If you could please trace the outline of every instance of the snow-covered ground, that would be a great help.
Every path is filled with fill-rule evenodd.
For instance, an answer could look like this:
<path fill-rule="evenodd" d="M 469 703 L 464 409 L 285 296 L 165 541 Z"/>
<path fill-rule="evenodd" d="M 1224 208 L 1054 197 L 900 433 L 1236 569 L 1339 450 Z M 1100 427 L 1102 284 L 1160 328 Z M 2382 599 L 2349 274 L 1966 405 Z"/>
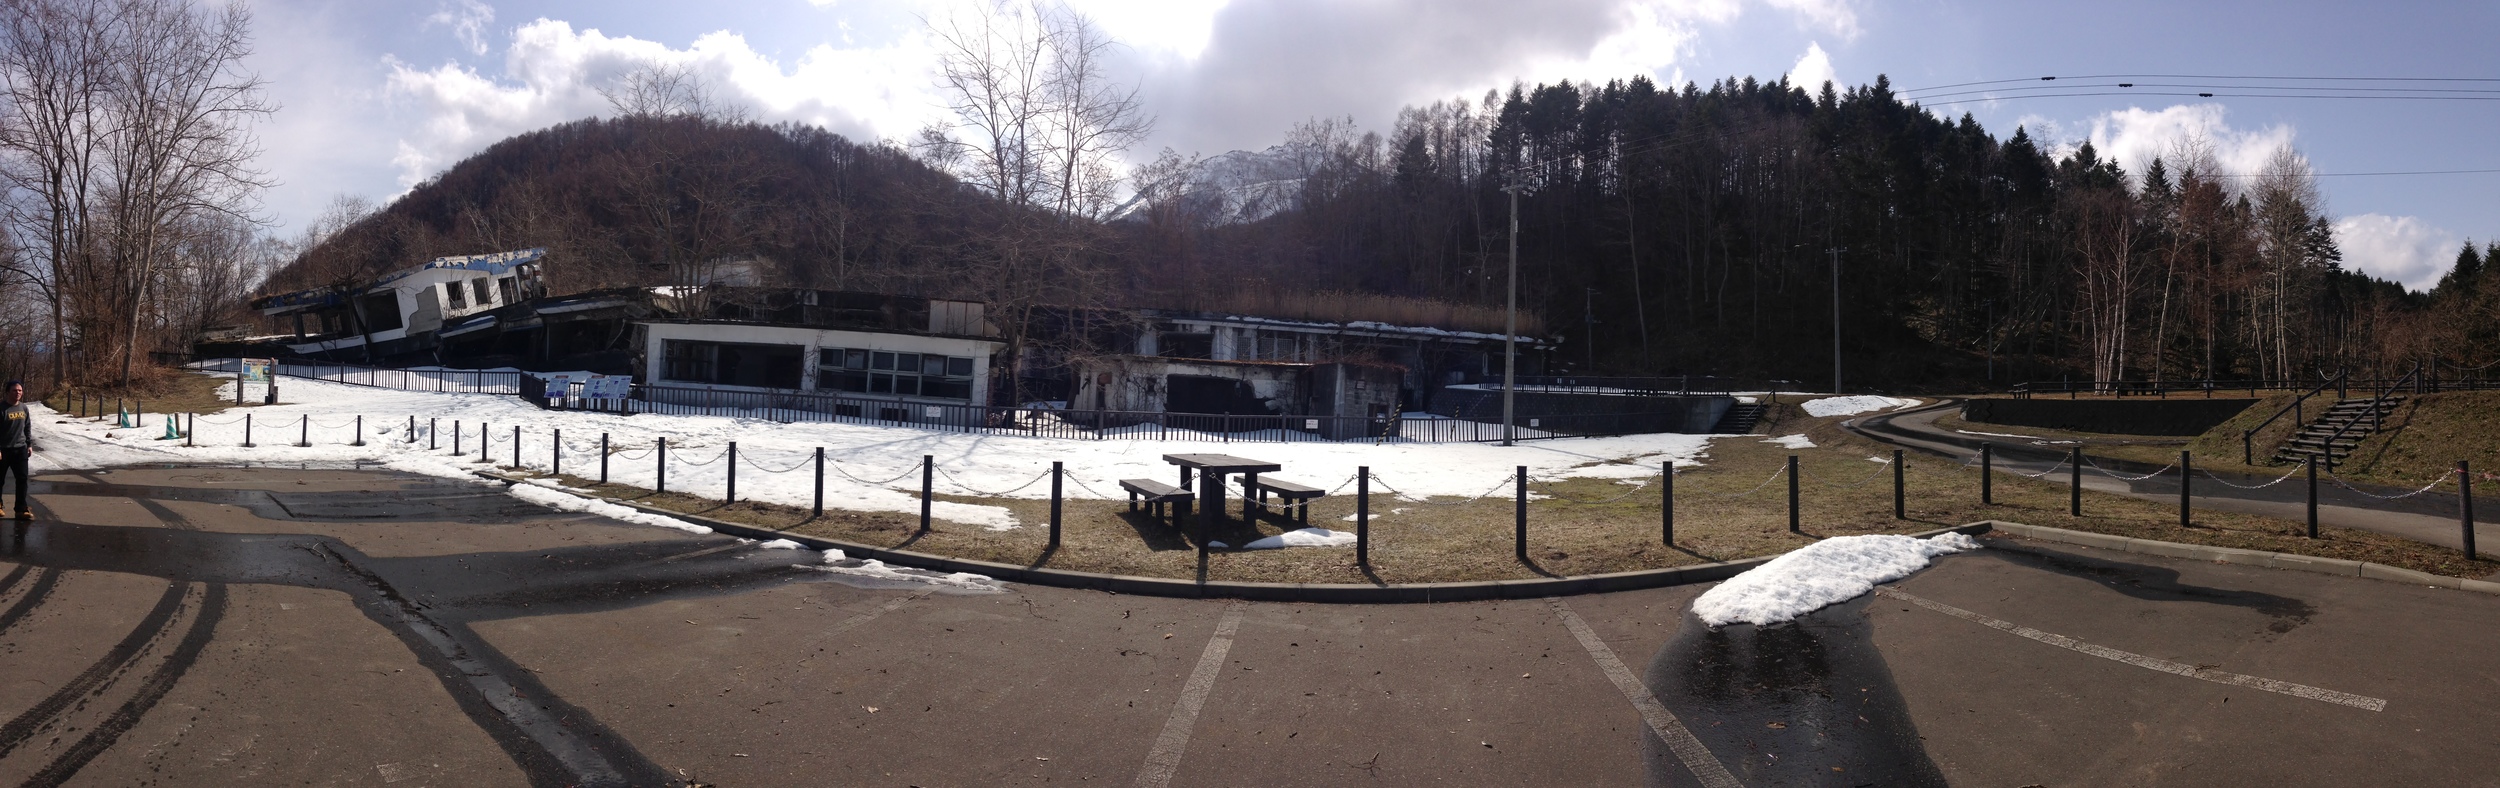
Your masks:
<path fill-rule="evenodd" d="M 1897 535 L 1842 536 L 1825 539 L 1780 556 L 1724 582 L 1696 598 L 1691 608 L 1705 625 L 1716 627 L 1732 623 L 1775 624 L 1871 592 L 1876 584 L 1899 579 L 1927 566 L 1934 557 L 1977 548 L 1978 542 L 1960 533 L 1947 533 L 1928 540 Z"/>
<path fill-rule="evenodd" d="M 806 507 L 814 496 L 813 450 L 825 448 L 827 506 L 856 511 L 917 512 L 921 456 L 934 456 L 937 493 L 1025 499 L 1048 498 L 1050 462 L 1066 464 L 1065 496 L 1081 499 L 1126 499 L 1116 480 L 1127 478 L 1173 479 L 1178 471 L 1160 458 L 1169 453 L 1226 453 L 1280 463 L 1280 477 L 1338 492 L 1349 491 L 1357 466 L 1370 466 L 1376 495 L 1473 497 L 1509 485 L 1513 466 L 1527 465 L 1534 480 L 1585 477 L 1636 480 L 1653 475 L 1661 462 L 1698 466 L 1711 436 L 1663 434 L 1524 442 L 1510 449 L 1489 443 L 1243 443 L 1208 434 L 1197 440 L 1065 440 L 854 424 L 782 423 L 756 418 L 548 411 L 510 395 L 413 392 L 289 378 L 280 385 L 285 403 L 199 417 L 192 447 L 164 439 L 164 415 L 151 413 L 138 428 L 114 428 L 107 422 L 46 418 L 37 423 L 37 468 L 89 468 L 151 463 L 369 463 L 432 476 L 469 478 L 478 456 L 482 424 L 494 465 L 513 464 L 513 427 L 520 426 L 520 464 L 539 471 L 552 470 L 552 438 L 559 429 L 564 439 L 562 471 L 596 478 L 600 434 L 611 440 L 610 480 L 646 488 L 655 486 L 654 442 L 668 439 L 667 489 L 715 498 L 725 495 L 728 444 L 739 444 L 738 498 Z M 940 501 L 932 509 L 937 519 L 1002 529 L 1018 525 L 1004 507 Z M 351 446 L 360 414 L 366 446 Z M 255 447 L 242 447 L 247 413 Z M 463 456 L 452 456 L 456 422 Z M 310 447 L 295 446 L 308 423 Z M 410 416 L 417 432 L 409 443 Z"/>
<path fill-rule="evenodd" d="M 1817 417 L 1843 416 L 1888 409 L 1906 408 L 1921 404 L 1921 400 L 1870 395 L 1852 395 L 1829 397 L 1806 401 L 1801 406 L 1809 415 Z"/>
<path fill-rule="evenodd" d="M 1807 436 L 1803 434 L 1792 434 L 1763 440 L 1759 442 L 1774 444 L 1786 449 L 1803 449 L 1818 448 L 1816 444 Z"/>

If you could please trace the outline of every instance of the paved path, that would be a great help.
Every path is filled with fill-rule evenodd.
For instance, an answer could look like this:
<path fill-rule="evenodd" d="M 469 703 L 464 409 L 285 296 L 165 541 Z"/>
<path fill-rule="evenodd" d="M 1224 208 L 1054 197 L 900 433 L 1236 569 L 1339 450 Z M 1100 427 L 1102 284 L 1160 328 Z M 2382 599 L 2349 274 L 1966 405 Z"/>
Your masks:
<path fill-rule="evenodd" d="M 2454 486 L 2418 495 L 2404 496 L 2412 490 L 2383 489 L 2369 484 L 2356 491 L 2322 475 L 2318 490 L 2320 523 L 2369 530 L 2461 550 L 2462 532 Z M 1914 410 L 1846 421 L 1845 429 L 1872 439 L 1966 462 L 1974 460 L 1982 443 L 1996 446 L 1994 464 L 2000 472 L 2034 475 L 2058 468 L 2047 480 L 2066 483 L 2065 447 L 2037 447 L 2024 442 L 1963 434 L 1935 425 L 1936 418 L 1955 412 L 1961 403 L 1950 401 Z M 2212 474 L 2201 470 L 2191 481 L 2195 507 L 2306 522 L 2306 476 L 2256 478 L 2238 473 Z M 2158 468 L 2086 455 L 2108 474 L 2088 465 L 2082 478 L 2085 489 L 2175 504 L 2179 487 L 2175 471 L 2133 481 L 2112 476 L 2140 477 Z M 2476 495 L 2478 553 L 2500 555 L 2500 498 Z M 2493 486 L 2488 482 L 2478 486 L 2478 494 Z"/>
<path fill-rule="evenodd" d="M 1704 630 L 1685 618 L 1695 587 L 1531 601 L 1389 606 L 1290 605 L 1148 598 L 1025 586 L 983 595 L 860 580 L 800 567 L 814 555 L 514 506 L 494 489 L 377 472 L 139 469 L 45 477 L 38 523 L 0 527 L 0 779 L 34 784 L 617 785 L 1329 785 L 2386 784 L 2500 785 L 2500 660 L 2500 598 L 2377 582 L 1988 540 L 1993 549 L 1948 558 L 1897 587 L 1917 599 L 2127 653 L 2383 700 L 2380 712 L 2166 673 L 2033 640 L 1887 596 L 1861 598 L 1784 628 Z"/>

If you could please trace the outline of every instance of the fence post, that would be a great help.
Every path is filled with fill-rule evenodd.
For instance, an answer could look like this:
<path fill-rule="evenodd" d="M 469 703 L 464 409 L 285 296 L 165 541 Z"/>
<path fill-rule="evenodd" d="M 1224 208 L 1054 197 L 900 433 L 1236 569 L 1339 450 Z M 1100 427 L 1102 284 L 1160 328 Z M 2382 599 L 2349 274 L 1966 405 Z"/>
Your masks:
<path fill-rule="evenodd" d="M 144 423 L 144 407 L 143 400 L 134 398 L 132 402 L 133 418 L 133 427 L 141 427 Z"/>
<path fill-rule="evenodd" d="M 664 436 L 658 438 L 654 453 L 655 461 L 655 492 L 665 493 L 665 464 L 666 440 Z"/>
<path fill-rule="evenodd" d="M 609 433 L 602 432 L 600 443 L 600 459 L 599 482 L 604 485 L 608 482 L 609 475 L 608 470 L 610 450 Z"/>
<path fill-rule="evenodd" d="M 305 414 L 299 418 L 299 440 L 298 447 L 309 447 L 309 442 L 308 438 L 309 430 L 309 415 Z"/>
<path fill-rule="evenodd" d="M 464 436 L 460 420 L 454 420 L 454 455 L 456 458 L 466 455 L 463 446 Z"/>
<path fill-rule="evenodd" d="M 1060 545 L 1062 522 L 1062 485 L 1063 463 L 1059 461 L 1053 461 L 1052 466 L 1050 525 L 1048 548 L 1055 549 Z"/>
<path fill-rule="evenodd" d="M 2307 470 L 2307 536 L 2311 539 L 2318 539 L 2318 493 L 2317 456 L 2313 454 L 2307 456 L 2304 463 Z"/>
<path fill-rule="evenodd" d="M 1515 466 L 1515 557 L 1523 563 L 1528 562 L 1527 545 L 1527 465 Z"/>
<path fill-rule="evenodd" d="M 480 455 L 477 461 L 491 464 L 490 454 L 491 442 L 490 424 L 481 421 Z"/>
<path fill-rule="evenodd" d="M 2460 523 L 2462 531 L 2462 544 L 2467 561 L 2475 560 L 2477 554 L 2472 492 L 2472 477 L 2468 460 L 2458 460 L 2457 465 L 2460 494 Z"/>
<path fill-rule="evenodd" d="M 923 455 L 920 524 L 920 533 L 928 533 L 931 529 L 932 491 L 933 487 L 933 455 Z"/>
<path fill-rule="evenodd" d="M 728 447 L 725 459 L 727 460 L 727 483 L 724 503 L 734 503 L 736 499 L 737 441 L 730 441 Z"/>
<path fill-rule="evenodd" d="M 2084 459 L 2082 447 L 2077 445 L 2071 450 L 2070 465 L 2070 516 L 2081 517 L 2082 480 Z"/>
<path fill-rule="evenodd" d="M 1368 553 L 1368 466 L 1358 466 L 1357 486 L 1356 549 L 1358 568 L 1369 568 Z M 1307 507 L 1309 502 L 1306 498 L 1304 503 Z"/>
<path fill-rule="evenodd" d="M 824 489 L 824 448 L 820 446 L 815 449 L 814 455 L 815 471 L 814 496 L 811 517 L 821 517 L 823 509 Z"/>
<path fill-rule="evenodd" d="M 1905 467 L 1906 462 L 1903 450 L 1896 448 L 1893 452 L 1892 463 L 1894 474 L 1894 517 L 1898 520 L 1906 520 Z"/>
<path fill-rule="evenodd" d="M 512 447 L 514 460 L 513 467 L 517 469 L 522 467 L 522 451 L 521 428 L 518 424 L 513 427 Z"/>
<path fill-rule="evenodd" d="M 2181 450 L 2179 460 L 2181 489 L 2179 503 L 2180 527 L 2191 527 L 2191 480 L 2192 460 L 2189 450 Z"/>
<path fill-rule="evenodd" d="M 247 448 L 251 448 L 255 446 L 252 440 L 252 414 L 246 412 L 244 420 L 244 440 L 242 446 Z"/>
<path fill-rule="evenodd" d="M 411 444 L 415 443 L 416 435 L 414 428 L 414 418 L 412 413 L 408 418 L 408 422 L 405 442 Z"/>
<path fill-rule="evenodd" d="M 184 431 L 185 447 L 190 447 L 194 446 L 194 440 L 196 432 L 196 413 L 191 413 L 186 416 L 187 427 Z"/>
<path fill-rule="evenodd" d="M 1789 531 L 1793 533 L 1801 533 L 1799 495 L 1799 457 L 1792 454 L 1787 457 L 1785 472 L 1788 478 L 1788 499 Z"/>
<path fill-rule="evenodd" d="M 561 428 L 554 428 L 553 433 L 553 440 L 551 444 L 551 474 L 561 476 L 561 454 L 563 447 Z"/>
<path fill-rule="evenodd" d="M 1673 542 L 1674 522 L 1674 469 L 1672 460 L 1662 461 L 1662 544 L 1672 546 Z"/>
<path fill-rule="evenodd" d="M 355 416 L 354 439 L 350 445 L 355 446 L 361 446 L 365 445 L 362 428 L 362 415 Z"/>

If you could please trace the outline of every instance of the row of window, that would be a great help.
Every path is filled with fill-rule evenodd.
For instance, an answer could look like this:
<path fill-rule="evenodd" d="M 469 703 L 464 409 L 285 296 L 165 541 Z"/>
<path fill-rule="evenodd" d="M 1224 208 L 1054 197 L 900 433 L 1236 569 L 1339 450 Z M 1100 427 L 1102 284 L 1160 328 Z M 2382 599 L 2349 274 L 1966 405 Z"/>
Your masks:
<path fill-rule="evenodd" d="M 966 400 L 973 398 L 974 358 L 860 349 L 826 348 L 819 352 L 817 390 L 827 392 L 897 395 Z M 745 344 L 666 340 L 661 375 L 668 381 L 790 389 L 799 389 L 799 367 L 804 349 L 800 346 Z"/>
<path fill-rule="evenodd" d="M 515 277 L 504 277 L 493 279 L 490 291 L 490 278 L 481 277 L 466 280 L 466 285 L 459 281 L 443 283 L 448 309 L 467 309 L 473 292 L 475 303 L 481 307 L 499 303 L 494 297 L 500 295 L 500 303 L 508 304 L 520 301 Z"/>

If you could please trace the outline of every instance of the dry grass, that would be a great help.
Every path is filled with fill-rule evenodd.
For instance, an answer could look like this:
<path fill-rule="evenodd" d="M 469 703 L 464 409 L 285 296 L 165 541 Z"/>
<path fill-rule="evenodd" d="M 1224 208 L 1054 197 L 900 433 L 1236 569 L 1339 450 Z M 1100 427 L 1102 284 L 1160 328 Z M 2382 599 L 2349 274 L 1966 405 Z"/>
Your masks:
<path fill-rule="evenodd" d="M 1990 519 L 2165 540 L 2363 560 L 2450 575 L 2481 576 L 2500 568 L 2488 561 L 2468 566 L 2451 551 L 2368 532 L 2328 528 L 2321 540 L 2307 540 L 2297 522 L 2201 511 L 2193 528 L 2180 528 L 2172 506 L 2087 491 L 2084 518 L 2068 517 L 2064 484 L 1999 473 L 1995 506 L 1979 504 L 1976 471 L 1913 454 L 1906 474 L 1908 519 L 1894 520 L 1890 468 L 1867 458 L 1891 456 L 1891 449 L 1845 433 L 1834 420 L 1807 417 L 1792 404 L 1781 404 L 1766 422 L 1766 434 L 1807 434 L 1820 447 L 1793 451 L 1755 439 L 1733 438 L 1713 442 L 1704 466 L 1678 476 L 1675 545 L 1661 545 L 1658 488 L 1595 478 L 1531 484 L 1530 513 L 1528 562 L 1513 557 L 1513 502 L 1506 488 L 1480 500 L 1399 501 L 1374 489 L 1370 573 L 1355 566 L 1351 548 L 1212 552 L 1203 575 L 1210 580 L 1325 583 L 1422 583 L 1566 576 L 1669 567 L 1774 554 L 1836 535 L 1911 532 Z M 1045 554 L 1049 502 L 940 495 L 939 500 L 1006 507 L 1027 527 L 1004 531 L 941 521 L 922 534 L 914 514 L 832 511 L 812 519 L 806 509 L 744 502 L 734 504 L 567 477 L 565 484 L 666 509 L 799 534 L 1017 565 L 1184 579 L 1199 577 L 1194 526 L 1181 530 L 1115 502 L 1070 499 L 1063 506 L 1063 547 Z M 1244 524 L 1236 499 L 1212 539 L 1236 545 L 1299 526 L 1275 516 Z M 1792 452 L 1801 459 L 1801 534 L 1787 531 L 1787 479 L 1773 476 Z M 1311 524 L 1351 531 L 1351 491 L 1313 503 Z"/>
<path fill-rule="evenodd" d="M 136 406 L 148 413 L 192 413 L 215 414 L 235 406 L 231 399 L 219 399 L 216 391 L 225 379 L 201 374 L 183 373 L 154 378 L 130 391 L 75 388 L 50 394 L 43 401 L 46 406 L 62 412 L 78 413 L 79 407 L 72 397 L 102 398 L 103 406 L 110 413 L 117 399 L 136 400 Z M 95 406 L 89 403 L 87 408 L 91 413 Z"/>
<path fill-rule="evenodd" d="M 2469 461 L 2476 469 L 2500 470 L 2500 390 L 2432 394 L 2409 398 L 2384 421 L 2384 429 L 2364 440 L 2345 464 L 2333 470 L 2337 476 L 2350 480 L 2413 489 L 2447 473 L 2459 459 Z M 2292 401 L 2294 394 L 2274 394 L 2203 434 L 2189 439 L 2090 433 L 1967 422 L 1956 416 L 1941 417 L 1936 424 L 1946 428 L 2031 435 L 2062 440 L 2082 440 L 2092 455 L 2163 465 L 2176 461 L 2179 450 L 2188 450 L 2199 469 L 2276 477 L 2296 467 L 2272 462 L 2271 455 L 2299 427 L 2292 413 L 2277 419 L 2251 438 L 2255 464 L 2243 463 L 2242 435 Z M 2302 415 L 2312 419 L 2333 401 L 2312 396 Z"/>

